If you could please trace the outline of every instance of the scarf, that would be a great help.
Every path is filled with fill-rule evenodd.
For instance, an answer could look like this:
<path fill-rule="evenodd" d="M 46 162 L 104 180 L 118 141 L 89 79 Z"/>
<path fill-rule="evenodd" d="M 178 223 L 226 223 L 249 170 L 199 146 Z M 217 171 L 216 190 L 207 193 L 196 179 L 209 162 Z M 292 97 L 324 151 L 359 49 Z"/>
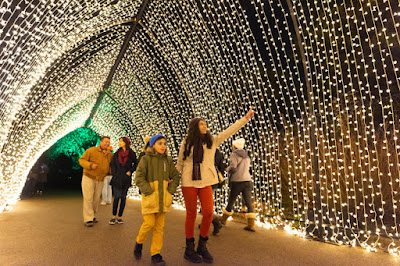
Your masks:
<path fill-rule="evenodd" d="M 202 133 L 201 137 L 194 142 L 193 155 L 193 167 L 192 180 L 201 180 L 200 164 L 203 162 L 203 154 L 204 150 L 203 149 L 203 145 L 206 135 Z"/>
<path fill-rule="evenodd" d="M 128 159 L 129 151 L 130 150 L 125 150 L 125 152 L 122 148 L 118 153 L 118 160 L 122 167 L 123 165 L 123 168 L 126 164 Z"/>

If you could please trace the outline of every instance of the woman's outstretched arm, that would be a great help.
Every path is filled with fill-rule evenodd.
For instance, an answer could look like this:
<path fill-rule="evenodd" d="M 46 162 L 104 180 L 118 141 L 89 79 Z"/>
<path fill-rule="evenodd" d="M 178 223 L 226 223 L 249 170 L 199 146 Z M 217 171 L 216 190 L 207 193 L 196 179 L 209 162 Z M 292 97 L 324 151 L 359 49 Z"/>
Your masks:
<path fill-rule="evenodd" d="M 240 119 L 232 125 L 222 132 L 215 137 L 214 142 L 215 140 L 215 145 L 217 146 L 221 145 L 224 141 L 234 134 L 241 128 L 246 124 L 247 124 L 252 117 L 254 117 L 255 110 L 254 112 L 253 107 L 253 105 L 248 112 L 244 117 Z"/>

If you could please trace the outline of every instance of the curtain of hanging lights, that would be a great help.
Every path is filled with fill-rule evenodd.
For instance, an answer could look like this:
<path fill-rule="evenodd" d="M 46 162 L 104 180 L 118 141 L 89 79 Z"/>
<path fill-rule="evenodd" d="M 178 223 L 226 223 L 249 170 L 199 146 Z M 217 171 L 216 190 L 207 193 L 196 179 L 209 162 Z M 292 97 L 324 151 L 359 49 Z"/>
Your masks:
<path fill-rule="evenodd" d="M 304 236 L 320 235 L 324 240 L 347 245 L 359 245 L 370 251 L 383 247 L 393 254 L 399 255 L 399 160 L 399 72 L 397 60 L 400 54 L 400 9 L 398 1 L 294 1 L 217 1 L 209 2 L 188 0 L 184 1 L 151 1 L 107 90 L 93 118 L 88 126 L 101 135 L 111 135 L 114 147 L 120 136 L 127 135 L 132 138 L 136 151 L 140 152 L 143 136 L 161 132 L 167 135 L 171 155 L 176 159 L 177 149 L 185 134 L 188 121 L 195 114 L 206 119 L 212 132 L 217 133 L 245 114 L 251 104 L 256 106 L 257 117 L 234 137 L 245 136 L 252 161 L 251 171 L 254 178 L 254 202 L 261 225 L 272 228 L 284 227 L 290 232 Z M 1 1 L 0 10 L 0 168 L 0 211 L 17 199 L 30 168 L 46 149 L 65 134 L 84 125 L 113 64 L 129 27 L 125 23 L 137 14 L 142 1 L 20 1 Z M 215 194 L 218 213 L 226 204 L 228 191 L 227 186 Z M 230 140 L 220 147 L 228 158 L 230 151 Z M 183 206 L 182 196 L 177 193 L 175 200 L 177 205 Z M 135 188 L 129 193 L 133 197 L 138 196 Z M 242 207 L 239 200 L 235 208 Z"/>

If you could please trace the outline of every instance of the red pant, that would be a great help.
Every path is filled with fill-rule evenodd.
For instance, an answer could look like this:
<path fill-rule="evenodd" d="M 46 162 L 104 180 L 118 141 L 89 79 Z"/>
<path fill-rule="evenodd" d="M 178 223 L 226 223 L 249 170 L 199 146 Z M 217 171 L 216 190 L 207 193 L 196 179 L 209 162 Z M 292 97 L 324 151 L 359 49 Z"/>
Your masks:
<path fill-rule="evenodd" d="M 209 230 L 213 217 L 213 205 L 214 207 L 213 198 L 213 194 L 211 186 L 208 186 L 203 188 L 186 187 L 182 187 L 182 192 L 184 197 L 186 209 L 186 213 L 185 230 L 186 238 L 189 239 L 194 237 L 194 231 L 195 223 L 197 212 L 197 197 L 199 197 L 201 205 L 202 216 L 202 221 L 200 227 L 200 235 L 207 238 Z"/>

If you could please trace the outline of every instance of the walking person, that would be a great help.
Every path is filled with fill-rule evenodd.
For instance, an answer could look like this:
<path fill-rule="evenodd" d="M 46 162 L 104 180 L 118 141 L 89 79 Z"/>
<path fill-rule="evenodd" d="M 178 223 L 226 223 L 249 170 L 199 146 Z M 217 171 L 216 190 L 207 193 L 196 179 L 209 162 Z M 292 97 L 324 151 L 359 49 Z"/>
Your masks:
<path fill-rule="evenodd" d="M 38 177 L 37 169 L 36 169 L 34 165 L 30 171 L 27 177 L 27 180 L 24 188 L 23 193 L 26 197 L 34 197 L 32 196 L 36 195 L 36 188 Z"/>
<path fill-rule="evenodd" d="M 110 164 L 112 157 L 112 153 L 108 149 L 110 142 L 110 137 L 102 136 L 100 141 L 100 145 L 96 147 L 92 147 L 86 150 L 79 160 L 80 165 L 83 167 L 83 175 L 81 184 L 83 197 L 83 219 L 84 223 L 87 227 L 91 227 L 97 222 L 96 215 L 103 187 L 103 181 L 106 175 L 110 173 Z"/>
<path fill-rule="evenodd" d="M 128 137 L 123 137 L 119 139 L 119 147 L 120 147 L 114 155 L 111 164 L 111 168 L 112 178 L 110 184 L 111 184 L 114 196 L 113 207 L 112 212 L 113 216 L 110 220 L 108 224 L 113 225 L 117 222 L 119 224 L 123 224 L 122 217 L 126 203 L 126 198 L 129 187 L 132 185 L 132 175 L 135 170 L 137 166 L 137 162 L 136 153 L 130 148 L 131 142 Z M 118 211 L 118 219 L 116 216 Z"/>
<path fill-rule="evenodd" d="M 38 168 L 38 176 L 37 189 L 37 193 L 38 195 L 42 195 L 45 189 L 45 188 L 48 181 L 47 175 L 48 176 L 49 169 L 47 165 L 48 164 L 43 163 L 42 162 Z"/>
<path fill-rule="evenodd" d="M 222 177 L 220 178 L 223 180 L 225 170 L 227 166 L 224 162 L 224 156 L 220 150 L 216 148 L 215 159 L 215 165 L 217 172 L 217 174 Z M 221 223 L 218 215 L 214 212 L 212 221 L 213 227 L 213 235 L 217 235 L 222 227 L 222 223 Z M 225 182 L 225 181 L 221 181 L 219 177 L 219 181 L 216 185 L 212 185 L 213 194 L 217 189 L 221 189 Z"/>
<path fill-rule="evenodd" d="M 102 193 L 102 200 L 100 204 L 103 205 L 111 204 L 112 198 L 112 188 L 110 183 L 112 178 L 112 177 L 111 173 L 104 178 L 104 181 Z M 113 152 L 113 148 L 114 147 L 110 146 L 107 148 L 111 151 L 109 152 Z"/>
<path fill-rule="evenodd" d="M 179 173 L 176 169 L 171 157 L 167 155 L 166 138 L 162 135 L 155 135 L 150 138 L 148 147 L 145 154 L 141 159 L 137 168 L 135 180 L 136 184 L 140 189 L 142 193 L 142 208 L 143 222 L 137 237 L 134 252 L 135 257 L 138 261 L 142 255 L 142 247 L 146 240 L 148 233 L 153 229 L 153 234 L 150 248 L 152 264 L 159 265 L 166 265 L 160 253 L 163 243 L 163 236 L 165 220 L 165 215 L 169 210 L 172 203 L 173 194 L 175 193 L 180 181 Z"/>
<path fill-rule="evenodd" d="M 216 184 L 212 185 L 212 189 L 213 193 L 214 194 L 217 189 L 221 189 L 225 183 L 224 178 L 225 169 L 227 166 L 224 162 L 224 158 L 223 154 L 218 150 L 220 149 L 216 149 L 215 158 L 215 165 L 217 173 L 219 176 L 219 182 Z M 223 226 L 218 215 L 214 212 L 212 221 L 213 227 L 213 235 L 217 235 Z M 199 228 L 201 227 L 199 224 Z M 214 204 L 215 206 L 215 201 Z M 201 209 L 200 212 L 201 214 Z"/>
<path fill-rule="evenodd" d="M 249 224 L 243 229 L 254 232 L 256 214 L 254 212 L 253 206 L 251 201 L 252 189 L 252 181 L 251 176 L 249 171 L 250 165 L 250 158 L 247 153 L 244 149 L 245 139 L 241 138 L 236 140 L 232 142 L 233 151 L 230 157 L 230 164 L 228 168 L 228 172 L 231 176 L 230 177 L 230 181 L 231 187 L 227 206 L 223 211 L 223 215 L 221 219 L 221 223 L 225 225 L 227 220 L 233 213 L 232 209 L 235 202 L 241 192 L 244 201 L 247 208 L 247 212 L 245 216 Z"/>
<path fill-rule="evenodd" d="M 149 142 L 150 138 L 151 137 L 148 136 L 144 137 L 145 146 L 144 144 L 142 151 L 139 155 L 138 160 L 139 163 L 140 161 L 140 160 L 146 153 L 147 148 L 149 147 Z"/>
<path fill-rule="evenodd" d="M 218 175 L 214 166 L 215 160 L 215 154 L 217 147 L 246 124 L 254 115 L 253 106 L 246 115 L 246 116 L 239 120 L 224 131 L 216 136 L 212 136 L 208 130 L 206 122 L 201 118 L 194 118 L 189 122 L 187 135 L 184 139 L 180 148 L 177 166 L 178 171 L 182 173 L 182 191 L 186 208 L 185 234 L 186 236 L 186 246 L 184 258 L 192 262 L 197 263 L 203 262 L 212 263 L 213 259 L 206 246 L 210 226 L 213 219 L 213 194 L 211 186 L 218 183 Z M 199 197 L 203 217 L 200 227 L 200 233 L 197 251 L 195 251 L 194 236 L 194 229 L 197 212 L 197 200 Z"/>

